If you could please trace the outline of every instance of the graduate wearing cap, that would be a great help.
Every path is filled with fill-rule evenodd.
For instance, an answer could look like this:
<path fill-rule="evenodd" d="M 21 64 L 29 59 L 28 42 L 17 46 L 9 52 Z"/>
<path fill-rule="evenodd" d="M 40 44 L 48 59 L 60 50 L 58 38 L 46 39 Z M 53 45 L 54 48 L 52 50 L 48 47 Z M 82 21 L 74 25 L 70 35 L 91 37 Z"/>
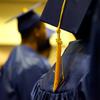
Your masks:
<path fill-rule="evenodd" d="M 18 16 L 18 29 L 21 35 L 22 39 L 22 44 L 19 46 L 15 47 L 10 56 L 8 59 L 8 60 L 4 66 L 4 69 L 3 80 L 6 93 L 5 95 L 6 95 L 8 99 L 6 100 L 30 100 L 30 93 L 35 82 L 39 79 L 41 75 L 47 72 L 50 68 L 50 66 L 45 58 L 41 56 L 36 52 L 39 51 L 41 47 L 45 42 L 47 38 L 46 34 L 46 30 L 45 25 L 41 22 L 39 17 L 36 13 L 31 10 L 27 12 L 22 14 L 23 15 Z"/>
<path fill-rule="evenodd" d="M 89 70 L 91 56 L 92 56 L 91 52 L 90 47 L 91 42 L 90 41 L 92 26 L 93 18 L 95 15 L 95 13 L 97 2 L 96 0 L 73 0 L 75 1 L 67 0 L 48 0 L 47 4 L 42 15 L 41 19 L 46 22 L 53 25 L 58 26 L 57 34 L 58 34 L 57 43 L 58 43 L 57 52 L 57 62 L 49 72 L 40 78 L 40 79 L 35 85 L 32 91 L 31 96 L 32 100 L 90 100 L 92 99 L 87 99 L 87 94 L 88 92 L 86 88 L 87 83 L 86 83 L 85 79 L 88 74 Z M 77 40 L 72 42 L 71 42 L 64 52 L 62 56 L 63 57 L 60 57 L 61 49 L 60 28 L 64 29 L 73 33 L 75 36 Z M 52 14 L 52 12 L 53 11 L 56 13 Z"/>

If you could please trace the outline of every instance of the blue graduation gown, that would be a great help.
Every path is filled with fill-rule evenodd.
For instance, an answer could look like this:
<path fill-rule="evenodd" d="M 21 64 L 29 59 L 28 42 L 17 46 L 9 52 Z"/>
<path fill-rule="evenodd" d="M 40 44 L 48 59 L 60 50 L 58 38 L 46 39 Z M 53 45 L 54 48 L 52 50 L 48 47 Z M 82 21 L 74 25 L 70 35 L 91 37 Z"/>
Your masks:
<path fill-rule="evenodd" d="M 81 84 L 86 76 L 88 72 L 90 57 L 90 55 L 89 54 L 84 51 L 86 51 L 86 47 L 83 47 L 85 46 L 81 44 L 81 41 L 75 41 L 71 43 L 70 44 L 66 50 L 65 51 L 62 57 L 63 68 L 64 74 L 65 79 L 63 81 L 62 79 L 62 75 L 60 75 L 60 81 L 59 86 L 56 92 L 54 94 L 53 89 L 54 73 L 55 66 L 46 74 L 43 76 L 41 78 L 36 84 L 33 89 L 31 94 L 32 100 L 84 100 L 85 96 L 81 86 Z"/>
<path fill-rule="evenodd" d="M 30 100 L 30 95 L 32 88 L 36 82 L 40 77 L 41 76 L 45 73 L 50 69 L 50 65 L 48 63 L 46 59 L 39 55 L 30 48 L 24 45 L 20 46 L 19 46 L 14 49 L 11 54 L 7 62 L 4 67 L 3 72 L 4 70 L 3 77 L 3 82 L 6 93 L 5 95 L 6 95 L 8 99 L 6 100 Z"/>
<path fill-rule="evenodd" d="M 87 92 L 86 91 L 86 96 L 87 100 L 100 100 L 100 0 L 96 0 L 97 2 L 96 9 L 93 17 L 92 28 L 91 33 L 92 31 L 91 42 L 91 55 L 92 55 L 90 63 L 89 72 L 84 81 L 84 85 L 85 89 Z"/>
<path fill-rule="evenodd" d="M 3 75 L 2 71 L 3 72 L 1 68 L 0 70 L 0 100 L 5 100 L 5 96 L 4 93 L 5 95 L 4 90 L 2 79 L 2 73 Z"/>
<path fill-rule="evenodd" d="M 2 68 L 0 70 L 0 100 L 8 100 L 5 90 L 4 85 L 2 80 L 3 78 L 3 65 Z"/>

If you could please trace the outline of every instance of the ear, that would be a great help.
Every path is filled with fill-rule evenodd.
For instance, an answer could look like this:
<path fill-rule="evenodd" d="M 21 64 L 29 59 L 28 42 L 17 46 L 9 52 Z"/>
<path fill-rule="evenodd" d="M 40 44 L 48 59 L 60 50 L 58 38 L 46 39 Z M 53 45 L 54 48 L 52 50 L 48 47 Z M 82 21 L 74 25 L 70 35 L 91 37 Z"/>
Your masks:
<path fill-rule="evenodd" d="M 35 33 L 35 36 L 38 37 L 40 36 L 39 31 Z"/>
<path fill-rule="evenodd" d="M 40 36 L 40 33 L 38 29 L 36 27 L 33 31 L 33 36 L 38 37 Z"/>

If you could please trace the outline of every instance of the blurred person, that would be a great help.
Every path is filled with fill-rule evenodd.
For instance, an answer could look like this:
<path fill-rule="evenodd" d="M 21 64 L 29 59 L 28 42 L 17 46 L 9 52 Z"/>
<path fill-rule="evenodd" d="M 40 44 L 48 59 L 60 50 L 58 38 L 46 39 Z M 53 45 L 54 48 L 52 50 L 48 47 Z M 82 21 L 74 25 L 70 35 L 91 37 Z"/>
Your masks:
<path fill-rule="evenodd" d="M 17 17 L 18 21 L 18 29 L 21 35 L 22 39 L 22 43 L 21 45 L 14 48 L 9 57 L 8 60 L 4 66 L 3 71 L 4 71 L 3 76 L 3 82 L 5 90 L 5 95 L 7 96 L 7 100 L 30 100 L 30 93 L 32 89 L 32 88 L 35 83 L 40 77 L 41 76 L 45 73 L 50 69 L 50 66 L 47 60 L 42 56 L 41 56 L 37 53 L 42 45 L 45 43 L 47 37 L 46 34 L 46 28 L 44 24 L 40 21 L 40 17 L 33 11 L 31 10 Z"/>
<path fill-rule="evenodd" d="M 55 65 L 53 67 L 49 72 L 40 78 L 33 88 L 33 90 L 31 94 L 32 100 L 93 100 L 99 100 L 100 98 L 96 97 L 96 95 L 100 97 L 100 87 L 98 83 L 100 83 L 99 76 L 99 71 L 96 69 L 100 69 L 98 66 L 95 66 L 98 63 L 99 66 L 99 58 L 97 61 L 96 59 L 100 57 L 97 57 L 100 55 L 95 55 L 91 53 L 91 34 L 92 36 L 91 30 L 96 27 L 91 27 L 94 26 L 98 27 L 99 25 L 99 19 L 94 25 L 93 21 L 93 17 L 95 21 L 98 17 L 100 20 L 100 16 L 95 16 L 97 5 L 99 0 L 80 0 L 76 2 L 72 1 L 68 1 L 65 6 L 63 17 L 61 25 L 61 28 L 71 31 L 72 31 L 77 40 L 72 42 L 71 41 L 68 47 L 67 47 L 62 56 L 60 73 L 60 77 L 58 86 L 55 91 L 54 89 L 54 85 Z M 44 21 L 54 25 L 57 26 L 58 15 L 59 15 L 61 11 L 60 10 L 63 0 L 60 2 L 56 0 L 48 0 L 47 4 L 45 8 L 42 16 L 42 20 L 44 20 Z M 97 52 L 94 52 L 100 54 L 99 52 L 100 46 L 98 50 L 96 50 L 96 48 L 95 48 L 92 50 Z M 93 67 L 92 71 L 89 69 L 90 65 L 90 60 Z M 98 40 L 94 39 L 97 41 L 100 41 L 99 37 L 95 36 Z M 55 13 L 52 16 L 51 12 L 54 10 Z M 97 42 L 97 43 L 94 47 L 98 45 L 99 42 Z M 96 60 L 96 61 L 95 65 L 93 65 L 95 60 Z M 88 76 L 89 70 L 90 71 L 89 78 Z M 91 84 L 87 84 L 88 82 L 89 80 Z M 99 34 L 99 30 L 100 28 L 98 28 L 98 32 Z M 95 34 L 97 31 L 97 30 L 93 33 Z M 93 56 L 92 62 L 91 59 L 92 56 Z M 85 79 L 88 77 L 88 78 L 86 81 Z M 77 8 L 80 7 L 80 9 Z M 92 45 L 94 45 L 93 42 Z M 49 18 L 52 17 L 51 19 Z"/>

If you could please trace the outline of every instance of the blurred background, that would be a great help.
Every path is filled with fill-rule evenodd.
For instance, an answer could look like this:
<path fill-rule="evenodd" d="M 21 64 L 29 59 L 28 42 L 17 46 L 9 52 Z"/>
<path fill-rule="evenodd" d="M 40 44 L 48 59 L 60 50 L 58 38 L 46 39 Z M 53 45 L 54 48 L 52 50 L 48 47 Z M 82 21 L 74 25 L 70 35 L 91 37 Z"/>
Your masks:
<path fill-rule="evenodd" d="M 14 16 L 16 16 L 22 12 L 27 10 L 29 9 L 33 9 L 40 15 L 41 15 L 47 1 L 48 0 L 0 0 L 0 66 L 2 66 L 6 61 L 7 60 L 10 53 L 15 46 L 20 45 L 21 41 L 21 38 L 19 32 L 18 34 L 17 25 L 17 21 Z M 56 28 L 50 25 L 46 24 L 47 28 L 51 29 L 52 31 L 53 29 L 53 32 L 50 38 L 50 44 L 52 45 L 52 49 L 51 49 L 49 58 L 48 59 L 51 65 L 56 61 Z M 70 33 L 63 30 L 62 31 L 61 35 L 63 43 L 62 46 L 62 54 L 64 50 L 67 46 L 68 46 L 69 42 L 75 40 L 74 36 Z"/>

